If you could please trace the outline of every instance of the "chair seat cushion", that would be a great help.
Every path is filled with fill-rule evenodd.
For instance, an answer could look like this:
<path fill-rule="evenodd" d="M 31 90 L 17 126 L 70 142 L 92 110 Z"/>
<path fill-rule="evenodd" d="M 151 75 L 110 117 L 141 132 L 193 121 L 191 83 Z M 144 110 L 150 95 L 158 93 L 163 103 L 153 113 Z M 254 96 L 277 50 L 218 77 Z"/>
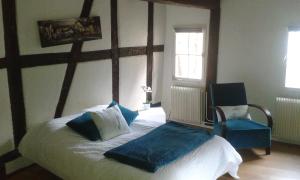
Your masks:
<path fill-rule="evenodd" d="M 230 119 L 228 120 L 227 120 L 226 124 L 229 131 L 245 131 L 262 130 L 266 130 L 270 129 L 270 128 L 264 125 L 259 123 L 252 120 L 244 119 Z"/>
<path fill-rule="evenodd" d="M 247 148 L 262 147 L 270 147 L 271 145 L 271 128 L 268 127 L 264 125 L 251 120 L 245 119 L 230 119 L 226 121 L 226 139 L 237 149 Z"/>

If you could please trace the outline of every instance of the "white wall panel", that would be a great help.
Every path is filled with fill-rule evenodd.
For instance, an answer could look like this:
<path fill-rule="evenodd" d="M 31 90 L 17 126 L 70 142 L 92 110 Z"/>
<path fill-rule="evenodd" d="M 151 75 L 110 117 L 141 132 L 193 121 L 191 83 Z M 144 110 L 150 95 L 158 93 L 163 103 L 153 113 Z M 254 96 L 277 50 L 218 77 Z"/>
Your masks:
<path fill-rule="evenodd" d="M 120 60 L 120 103 L 121 103 L 133 109 L 136 109 L 141 106 L 143 102 L 145 102 L 146 98 L 145 94 L 141 87 L 141 86 L 146 85 L 146 56 L 134 56 L 136 57 L 132 57 L 122 58 Z"/>
<path fill-rule="evenodd" d="M 118 17 L 119 39 L 119 47 L 144 46 L 147 45 L 147 41 L 148 21 L 148 3 L 144 1 L 136 0 L 120 0 L 122 1 L 118 1 Z"/>
<path fill-rule="evenodd" d="M 97 61 L 84 63 L 80 63 L 77 67 L 74 77 L 70 92 L 67 100 L 65 108 L 64 115 L 67 115 L 77 113 L 88 107 L 101 104 L 108 104 L 112 99 L 112 67 L 111 60 L 106 60 L 102 61 Z"/>
<path fill-rule="evenodd" d="M 46 66 L 34 68 L 26 68 L 22 70 L 23 80 L 24 97 L 26 113 L 27 125 L 28 128 L 31 128 L 44 122 L 53 119 L 58 101 L 66 67 L 65 63 L 64 65 L 58 65 Z"/>
<path fill-rule="evenodd" d="M 152 96 L 152 100 L 154 103 L 157 102 L 161 101 L 162 97 L 162 81 L 163 69 L 164 53 L 160 52 L 156 52 L 158 53 L 154 53 L 153 61 L 153 65 L 152 82 L 152 92 L 153 90 Z"/>

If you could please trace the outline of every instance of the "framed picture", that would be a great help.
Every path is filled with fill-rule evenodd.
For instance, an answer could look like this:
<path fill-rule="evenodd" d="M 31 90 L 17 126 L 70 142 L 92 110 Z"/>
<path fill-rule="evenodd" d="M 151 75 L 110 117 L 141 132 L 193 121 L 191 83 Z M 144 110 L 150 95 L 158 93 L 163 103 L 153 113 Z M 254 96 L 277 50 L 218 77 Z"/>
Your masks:
<path fill-rule="evenodd" d="M 58 20 L 54 20 L 38 21 L 39 32 L 40 36 L 41 44 L 42 47 L 46 47 L 64 44 L 67 44 L 80 41 L 86 41 L 98 39 L 102 39 L 102 35 L 101 28 L 100 19 L 99 15 L 94 17 L 82 18 L 77 18 Z"/>

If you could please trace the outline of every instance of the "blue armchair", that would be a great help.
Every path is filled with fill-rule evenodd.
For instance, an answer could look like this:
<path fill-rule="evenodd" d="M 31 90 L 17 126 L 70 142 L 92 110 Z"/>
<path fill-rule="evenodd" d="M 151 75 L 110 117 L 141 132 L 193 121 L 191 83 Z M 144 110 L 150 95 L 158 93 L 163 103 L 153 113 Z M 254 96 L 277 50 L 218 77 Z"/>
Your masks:
<path fill-rule="evenodd" d="M 213 111 L 212 111 L 214 127 L 214 132 L 219 135 L 220 135 L 226 139 L 237 149 L 258 148 L 256 147 L 265 148 L 267 156 L 271 153 L 271 131 L 273 123 L 271 113 L 266 109 L 260 106 L 252 104 L 247 103 L 246 93 L 244 83 L 228 83 L 224 84 L 210 84 L 209 89 L 210 98 Z M 258 109 L 262 111 L 265 115 L 267 119 L 267 126 L 246 118 L 238 119 L 235 118 L 231 119 L 226 119 L 226 116 L 222 106 L 231 106 L 236 107 L 241 105 L 248 105 L 248 107 L 253 107 Z M 217 112 L 220 115 L 218 120 Z"/>

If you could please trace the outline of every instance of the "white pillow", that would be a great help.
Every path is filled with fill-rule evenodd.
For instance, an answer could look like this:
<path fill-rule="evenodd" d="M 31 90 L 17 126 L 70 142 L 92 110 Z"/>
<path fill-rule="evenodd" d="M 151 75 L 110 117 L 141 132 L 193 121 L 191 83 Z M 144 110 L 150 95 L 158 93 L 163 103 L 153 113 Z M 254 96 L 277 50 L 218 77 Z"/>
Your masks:
<path fill-rule="evenodd" d="M 223 111 L 225 115 L 226 119 L 251 119 L 251 117 L 249 113 L 248 112 L 248 105 L 241 105 L 237 106 L 219 106 Z M 220 117 L 219 113 L 217 113 L 218 121 L 221 121 L 221 117 Z"/>
<path fill-rule="evenodd" d="M 117 136 L 124 134 L 131 132 L 130 131 L 129 127 L 120 110 L 117 104 L 115 106 L 95 112 L 90 112 L 91 116 L 99 131 L 102 140 L 105 141 Z"/>
<path fill-rule="evenodd" d="M 98 105 L 93 107 L 92 107 L 82 110 L 85 112 L 91 112 L 100 111 L 107 108 L 109 106 L 107 105 Z"/>

